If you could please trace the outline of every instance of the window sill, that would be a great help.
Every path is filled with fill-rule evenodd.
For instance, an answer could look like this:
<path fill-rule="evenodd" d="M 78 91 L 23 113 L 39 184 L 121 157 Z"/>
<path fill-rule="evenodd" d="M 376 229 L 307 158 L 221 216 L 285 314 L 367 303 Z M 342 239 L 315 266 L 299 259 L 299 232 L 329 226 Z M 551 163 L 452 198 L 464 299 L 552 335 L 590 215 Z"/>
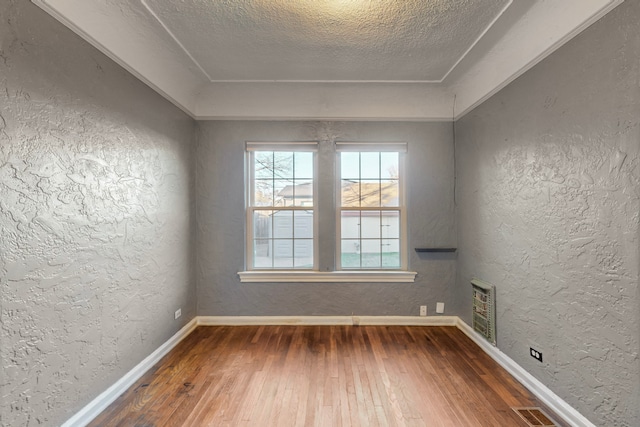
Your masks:
<path fill-rule="evenodd" d="M 303 283 L 311 282 L 320 283 L 414 283 L 417 272 L 401 271 L 337 271 L 329 272 L 307 271 L 288 271 L 246 271 L 238 272 L 241 282 L 246 283 L 272 283 L 279 282 L 292 283 L 290 282 Z"/>

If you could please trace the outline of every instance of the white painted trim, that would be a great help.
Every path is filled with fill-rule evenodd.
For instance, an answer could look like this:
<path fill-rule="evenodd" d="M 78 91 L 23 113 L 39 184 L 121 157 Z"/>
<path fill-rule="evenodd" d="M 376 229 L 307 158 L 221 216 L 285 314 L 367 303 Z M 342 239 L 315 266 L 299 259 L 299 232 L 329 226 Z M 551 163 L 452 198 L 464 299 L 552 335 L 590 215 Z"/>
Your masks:
<path fill-rule="evenodd" d="M 246 271 L 238 272 L 241 282 L 246 283 L 272 283 L 276 282 L 283 283 L 414 283 L 417 272 L 403 271 L 334 271 L 330 272 L 308 271 L 275 271 Z"/>
<path fill-rule="evenodd" d="M 183 51 L 210 82 L 212 81 L 212 78 L 202 66 L 194 57 L 191 53 L 180 41 L 164 22 L 157 14 L 154 10 L 152 10 L 145 0 L 139 0 L 143 6 L 149 13 L 159 24 Z"/>
<path fill-rule="evenodd" d="M 487 341 L 477 333 L 466 323 L 462 319 L 458 318 L 457 327 L 464 333 L 494 360 L 507 371 L 539 399 L 565 421 L 576 427 L 597 427 L 552 391 L 536 378 L 519 365 L 504 353 Z"/>
<path fill-rule="evenodd" d="M 358 325 L 362 326 L 371 325 L 394 325 L 417 326 L 457 326 L 458 316 L 431 316 L 427 317 L 413 316 L 356 316 L 351 316 L 198 316 L 198 325 L 207 326 L 231 326 L 254 325 L 298 325 L 305 326 L 320 325 L 324 326 L 339 325 Z"/>
<path fill-rule="evenodd" d="M 99 395 L 72 417 L 65 422 L 61 427 L 84 427 L 95 418 L 141 377 L 163 357 L 192 332 L 198 325 L 197 318 L 194 318 L 168 340 L 152 353 L 134 367 L 115 383 Z"/>
<path fill-rule="evenodd" d="M 358 324 L 364 326 L 370 325 L 374 326 L 385 325 L 412 326 L 456 326 L 458 317 L 456 316 L 353 316 L 354 321 L 354 325 Z"/>
<path fill-rule="evenodd" d="M 496 23 L 504 14 L 508 8 L 513 4 L 513 0 L 509 0 L 507 3 L 493 19 L 489 24 L 473 42 L 462 55 L 451 67 L 445 74 L 437 83 L 442 83 L 469 54 L 473 49 L 487 33 Z"/>
<path fill-rule="evenodd" d="M 251 118 L 255 120 L 378 120 L 423 121 L 436 118 L 448 120 L 452 120 L 452 94 L 439 85 L 401 83 L 338 83 L 334 82 L 312 83 L 257 82 L 255 83 L 212 83 L 203 86 L 202 90 L 198 92 L 194 114 L 198 119 L 216 119 Z"/>
<path fill-rule="evenodd" d="M 417 122 L 421 123 L 428 122 L 434 122 L 438 123 L 445 122 L 453 122 L 452 116 L 433 116 L 425 117 L 403 116 L 392 117 L 384 116 L 368 116 L 364 117 L 350 116 L 298 116 L 292 117 L 277 115 L 272 116 L 258 115 L 249 115 L 245 116 L 235 115 L 231 116 L 221 115 L 214 115 L 207 114 L 203 115 L 192 116 L 196 121 L 273 121 L 277 122 L 282 121 L 340 121 L 347 122 L 351 121 L 370 122 L 377 122 L 381 121 L 394 122 Z"/>

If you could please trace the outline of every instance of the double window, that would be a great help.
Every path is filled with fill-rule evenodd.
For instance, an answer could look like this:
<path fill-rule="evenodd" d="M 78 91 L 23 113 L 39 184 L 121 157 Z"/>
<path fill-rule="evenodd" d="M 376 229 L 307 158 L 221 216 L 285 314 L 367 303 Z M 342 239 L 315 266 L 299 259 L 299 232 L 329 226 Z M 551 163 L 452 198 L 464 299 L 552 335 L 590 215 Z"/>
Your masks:
<path fill-rule="evenodd" d="M 323 254 L 323 260 L 335 260 L 332 266 L 323 266 L 323 271 L 352 273 L 365 272 L 403 271 L 407 269 L 406 252 L 406 213 L 403 180 L 405 143 L 335 143 L 332 147 L 335 156 L 332 160 L 323 149 L 323 164 L 318 158 L 318 142 L 291 143 L 268 143 L 250 142 L 246 144 L 248 162 L 247 197 L 247 270 L 257 272 L 319 272 L 320 246 L 326 253 L 332 244 L 319 245 L 320 239 L 335 240 L 335 254 Z M 332 191 L 335 195 L 334 206 L 318 205 L 319 194 L 325 194 L 324 201 Z M 327 235 L 326 223 L 332 224 L 331 215 L 336 220 L 332 235 Z M 323 235 L 319 235 L 318 224 L 324 222 Z"/>

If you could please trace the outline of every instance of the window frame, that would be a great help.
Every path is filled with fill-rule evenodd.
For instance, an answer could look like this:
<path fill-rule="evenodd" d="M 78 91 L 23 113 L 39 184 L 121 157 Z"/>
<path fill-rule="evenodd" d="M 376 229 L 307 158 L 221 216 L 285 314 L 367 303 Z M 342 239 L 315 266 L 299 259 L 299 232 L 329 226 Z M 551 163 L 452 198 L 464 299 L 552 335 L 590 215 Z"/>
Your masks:
<path fill-rule="evenodd" d="M 289 271 L 302 272 L 317 271 L 319 263 L 318 244 L 318 207 L 317 203 L 318 185 L 317 173 L 318 167 L 317 151 L 318 142 L 246 142 L 245 147 L 246 170 L 245 185 L 245 270 L 253 272 L 285 272 Z M 313 231 L 312 235 L 313 243 L 313 264 L 311 268 L 282 267 L 254 267 L 254 213 L 261 210 L 284 211 L 313 211 Z M 257 206 L 254 199 L 255 195 L 255 152 L 312 152 L 313 166 L 312 186 L 313 190 L 313 204 L 311 208 L 307 206 Z M 292 245 L 295 241 L 295 237 L 291 237 Z"/>
<path fill-rule="evenodd" d="M 319 152 L 320 143 L 316 142 L 246 142 L 245 151 L 245 271 L 238 272 L 240 283 L 414 283 L 417 273 L 408 270 L 408 230 L 406 199 L 406 159 L 407 144 L 403 143 L 325 142 L 332 145 L 333 166 L 332 185 L 322 190 L 337 193 L 329 197 L 335 201 L 333 206 L 319 207 L 320 168 L 329 165 L 321 165 Z M 339 169 L 339 151 L 351 148 L 359 148 L 353 151 L 399 151 L 399 195 L 402 207 L 392 207 L 393 211 L 400 209 L 400 268 L 396 269 L 381 268 L 369 269 L 341 269 L 340 231 L 341 195 L 340 191 L 341 173 Z M 253 240 L 253 214 L 256 208 L 266 208 L 254 206 L 252 202 L 255 181 L 253 164 L 255 151 L 313 151 L 313 190 L 314 194 L 313 213 L 313 269 L 253 268 L 254 253 Z M 320 261 L 322 257 L 320 250 L 319 224 L 321 213 L 325 219 L 332 214 L 327 211 L 333 209 L 333 216 L 337 219 L 331 239 L 335 239 L 332 271 L 320 271 Z"/>
<path fill-rule="evenodd" d="M 399 142 L 336 142 L 336 154 L 335 180 L 336 205 L 335 209 L 336 221 L 335 267 L 336 271 L 353 272 L 373 272 L 377 271 L 404 272 L 408 270 L 407 214 L 406 201 L 406 174 L 405 170 L 406 162 L 407 144 Z M 342 211 L 399 211 L 399 248 L 400 264 L 398 268 L 381 267 L 362 268 L 346 268 L 342 266 Z M 393 152 L 398 153 L 398 206 L 388 207 L 342 207 L 342 179 L 341 156 L 342 152 L 362 153 L 369 152 L 381 153 L 386 152 Z"/>

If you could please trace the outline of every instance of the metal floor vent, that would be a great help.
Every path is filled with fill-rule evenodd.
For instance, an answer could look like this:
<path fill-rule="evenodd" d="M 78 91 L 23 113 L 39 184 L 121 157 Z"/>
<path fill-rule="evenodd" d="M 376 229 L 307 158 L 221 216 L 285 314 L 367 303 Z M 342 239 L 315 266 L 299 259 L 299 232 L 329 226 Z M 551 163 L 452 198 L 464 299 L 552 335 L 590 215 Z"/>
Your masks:
<path fill-rule="evenodd" d="M 472 279 L 471 281 L 473 292 L 473 315 L 472 322 L 473 329 L 483 336 L 494 345 L 496 345 L 495 301 L 495 286 L 477 279 Z"/>
<path fill-rule="evenodd" d="M 555 423 L 541 408 L 537 407 L 531 407 L 515 408 L 514 406 L 513 410 L 526 422 L 528 426 L 537 427 L 558 427 Z"/>

